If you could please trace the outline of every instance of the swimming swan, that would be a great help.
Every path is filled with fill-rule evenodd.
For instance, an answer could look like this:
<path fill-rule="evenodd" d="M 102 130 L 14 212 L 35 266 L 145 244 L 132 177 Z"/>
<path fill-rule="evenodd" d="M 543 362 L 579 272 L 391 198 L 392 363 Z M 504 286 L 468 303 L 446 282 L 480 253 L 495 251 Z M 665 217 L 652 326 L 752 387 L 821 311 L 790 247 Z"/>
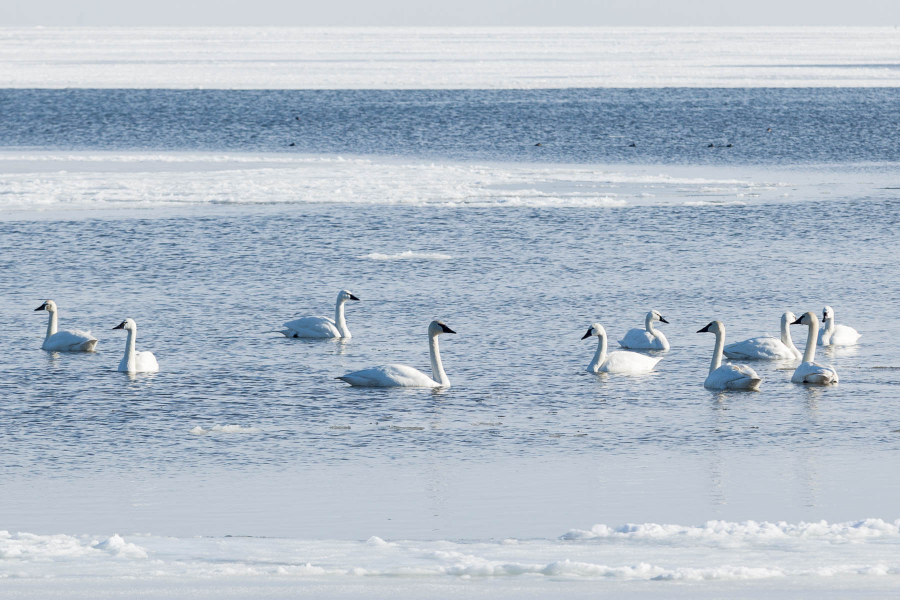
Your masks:
<path fill-rule="evenodd" d="M 284 324 L 285 329 L 278 332 L 289 338 L 341 338 L 348 339 L 352 337 L 345 320 L 344 313 L 344 303 L 349 300 L 359 301 L 358 297 L 346 290 L 341 290 L 337 297 L 334 320 L 321 316 L 300 318 Z"/>
<path fill-rule="evenodd" d="M 592 336 L 599 336 L 598 346 L 593 358 L 588 366 L 586 371 L 595 373 L 600 372 L 634 374 L 650 372 L 661 359 L 637 353 L 624 351 L 618 351 L 607 354 L 607 336 L 604 328 L 598 323 L 593 323 L 581 340 L 587 339 Z"/>
<path fill-rule="evenodd" d="M 653 324 L 654 321 L 667 324 L 669 323 L 657 310 L 652 310 L 645 316 L 645 329 L 635 328 L 628 331 L 622 340 L 618 342 L 621 347 L 632 349 L 669 350 L 670 346 L 668 341 L 664 334 L 654 329 Z"/>
<path fill-rule="evenodd" d="M 450 388 L 450 382 L 443 368 L 440 355 L 438 341 L 438 335 L 445 333 L 457 333 L 441 322 L 436 320 L 431 322 L 428 328 L 430 358 L 434 380 L 417 369 L 402 364 L 391 364 L 349 373 L 337 378 L 346 382 L 352 386 L 367 387 L 406 387 L 429 388 Z"/>
<path fill-rule="evenodd" d="M 801 365 L 797 368 L 792 376 L 791 381 L 795 383 L 801 383 L 825 385 L 839 383 L 838 375 L 832 367 L 828 367 L 815 363 L 816 342 L 819 332 L 819 324 L 815 313 L 807 312 L 791 324 L 798 324 L 807 325 L 809 329 L 807 343 Z"/>
<path fill-rule="evenodd" d="M 152 353 L 148 351 L 138 352 L 135 351 L 136 332 L 137 328 L 134 320 L 130 318 L 126 318 L 123 322 L 112 329 L 123 329 L 128 332 L 126 344 L 126 349 L 125 354 L 119 365 L 118 370 L 120 372 L 136 373 L 141 372 L 147 373 L 159 371 L 159 366 L 157 361 Z"/>
<path fill-rule="evenodd" d="M 801 358 L 801 354 L 792 341 L 790 330 L 790 325 L 796 320 L 796 316 L 789 311 L 783 314 L 781 320 L 781 340 L 770 336 L 757 337 L 730 344 L 724 347 L 724 355 L 729 358 L 736 359 L 784 360 L 795 360 Z"/>
<path fill-rule="evenodd" d="M 89 331 L 71 330 L 58 331 L 58 309 L 54 301 L 48 299 L 34 311 L 47 310 L 50 314 L 45 339 L 42 345 L 42 349 L 49 351 L 72 352 L 93 352 L 98 341 Z"/>
<path fill-rule="evenodd" d="M 838 346 L 855 345 L 861 336 L 856 330 L 848 326 L 837 324 L 835 322 L 833 307 L 825 306 L 823 313 L 823 322 L 824 326 L 820 331 L 818 338 L 818 344 L 824 346 Z"/>
<path fill-rule="evenodd" d="M 719 321 L 713 321 L 696 333 L 709 332 L 714 333 L 716 337 L 715 347 L 708 375 L 704 382 L 704 386 L 711 389 L 723 390 L 727 389 L 738 390 L 747 390 L 758 391 L 762 380 L 753 369 L 745 365 L 736 365 L 728 363 L 722 364 L 725 335 L 725 325 Z"/>

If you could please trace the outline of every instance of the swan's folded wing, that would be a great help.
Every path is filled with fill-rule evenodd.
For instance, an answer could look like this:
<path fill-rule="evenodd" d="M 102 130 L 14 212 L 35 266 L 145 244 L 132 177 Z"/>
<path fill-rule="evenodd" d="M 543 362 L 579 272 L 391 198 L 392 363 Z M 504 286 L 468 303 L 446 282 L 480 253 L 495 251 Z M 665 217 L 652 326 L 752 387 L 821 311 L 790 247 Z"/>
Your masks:
<path fill-rule="evenodd" d="M 655 338 L 647 331 L 644 329 L 634 328 L 629 330 L 622 339 L 618 341 L 620 346 L 626 348 L 645 349 L 652 348 L 655 344 Z"/>
<path fill-rule="evenodd" d="M 792 376 L 792 382 L 797 383 L 806 383 L 821 384 L 838 383 L 839 380 L 836 372 L 833 368 L 824 366 L 817 363 L 804 362 L 797 368 Z"/>
<path fill-rule="evenodd" d="M 831 343 L 835 345 L 854 345 L 861 336 L 856 330 L 851 327 L 838 324 L 835 327 L 832 337 Z"/>
<path fill-rule="evenodd" d="M 56 333 L 46 340 L 43 347 L 48 350 L 57 350 L 61 351 L 76 350 L 93 350 L 98 340 L 88 332 L 77 330 L 61 330 Z"/>
<path fill-rule="evenodd" d="M 437 383 L 420 371 L 409 366 L 397 364 L 391 364 L 349 373 L 338 378 L 354 386 L 369 387 L 436 387 Z"/>
<path fill-rule="evenodd" d="M 659 362 L 660 358 L 652 357 L 632 352 L 617 351 L 609 354 L 603 365 L 603 370 L 612 373 L 644 373 L 652 370 L 655 365 Z"/>
<path fill-rule="evenodd" d="M 730 358 L 758 359 L 785 358 L 792 358 L 793 354 L 787 346 L 778 339 L 771 337 L 757 337 L 726 345 L 724 348 L 724 354 Z"/>
<path fill-rule="evenodd" d="M 284 324 L 285 328 L 297 333 L 302 337 L 340 337 L 340 333 L 335 325 L 333 320 L 327 317 L 318 316 L 316 317 L 305 317 L 288 322 Z"/>
<path fill-rule="evenodd" d="M 146 351 L 142 351 L 140 352 L 136 352 L 136 364 L 138 372 L 159 372 L 159 367 L 158 363 L 152 352 Z"/>
<path fill-rule="evenodd" d="M 754 370 L 744 365 L 737 365 L 726 363 L 714 371 L 707 379 L 710 380 L 723 388 L 729 387 L 739 383 L 748 382 L 754 380 L 758 381 L 761 379 Z"/>

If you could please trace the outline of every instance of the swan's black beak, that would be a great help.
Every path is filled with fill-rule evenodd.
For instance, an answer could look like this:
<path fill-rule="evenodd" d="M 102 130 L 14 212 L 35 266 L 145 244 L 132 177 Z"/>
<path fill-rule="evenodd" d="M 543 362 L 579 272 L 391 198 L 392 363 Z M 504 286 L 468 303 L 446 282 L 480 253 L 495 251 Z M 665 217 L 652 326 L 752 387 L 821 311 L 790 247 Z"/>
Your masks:
<path fill-rule="evenodd" d="M 697 333 L 709 332 L 710 330 L 710 326 L 713 324 L 711 323 L 709 324 L 703 328 L 697 331 Z"/>
<path fill-rule="evenodd" d="M 802 322 L 801 322 L 803 317 L 802 316 L 798 318 L 793 322 L 792 321 L 791 325 L 802 324 Z"/>
<path fill-rule="evenodd" d="M 124 329 L 126 324 L 126 322 L 124 321 L 117 326 L 111 329 L 114 329 L 112 330 L 120 329 Z"/>
<path fill-rule="evenodd" d="M 38 307 L 39 308 L 34 309 L 34 311 L 38 311 L 45 310 L 47 305 L 46 303 L 45 303 Z"/>
<path fill-rule="evenodd" d="M 583 340 L 588 338 L 591 337 L 593 328 L 589 328 L 582 338 L 581 339 Z"/>
<path fill-rule="evenodd" d="M 445 324 L 441 323 L 442 332 L 444 333 L 448 333 L 455 334 L 456 332 L 451 329 L 447 326 Z"/>
<path fill-rule="evenodd" d="M 349 299 L 352 300 L 359 301 L 360 299 L 354 295 L 352 294 L 350 294 Z"/>
<path fill-rule="evenodd" d="M 669 324 L 669 322 L 662 316 L 660 316 L 659 321 L 662 323 Z"/>

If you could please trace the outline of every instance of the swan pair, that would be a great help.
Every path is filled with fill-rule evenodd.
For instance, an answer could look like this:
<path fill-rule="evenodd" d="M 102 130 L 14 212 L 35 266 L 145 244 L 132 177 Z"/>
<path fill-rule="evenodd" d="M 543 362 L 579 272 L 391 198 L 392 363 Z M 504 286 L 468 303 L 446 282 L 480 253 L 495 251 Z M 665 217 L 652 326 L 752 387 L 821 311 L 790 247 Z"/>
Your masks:
<path fill-rule="evenodd" d="M 607 333 L 600 323 L 593 323 L 581 339 L 583 340 L 593 336 L 599 337 L 598 346 L 593 358 L 587 367 L 587 371 L 594 373 L 602 372 L 611 373 L 634 374 L 650 372 L 661 359 L 633 352 L 618 351 L 607 354 Z M 636 329 L 631 331 L 645 332 L 642 330 Z"/>
<path fill-rule="evenodd" d="M 355 387 L 402 387 L 425 388 L 449 388 L 450 383 L 442 364 L 437 336 L 446 333 L 456 333 L 445 324 L 436 320 L 431 322 L 428 329 L 430 358 L 433 374 L 433 378 L 412 367 L 399 364 L 391 364 L 352 372 L 337 378 Z M 277 332 L 289 338 L 332 338 L 348 339 L 352 337 L 345 320 L 344 305 L 347 301 L 360 301 L 360 299 L 347 290 L 341 290 L 337 296 L 334 319 L 320 316 L 299 318 L 284 324 L 284 329 Z"/>
<path fill-rule="evenodd" d="M 58 308 L 54 300 L 47 300 L 34 311 L 49 311 L 49 321 L 42 349 L 57 352 L 94 352 L 98 340 L 88 332 L 77 330 L 58 330 Z M 136 324 L 130 317 L 112 329 L 124 329 L 128 331 L 125 354 L 118 367 L 118 371 L 134 373 L 141 372 L 157 372 L 159 367 L 154 355 L 150 352 L 135 352 Z"/>
<path fill-rule="evenodd" d="M 789 311 L 782 316 L 781 323 L 781 335 L 779 339 L 768 336 L 753 338 L 725 346 L 724 353 L 728 358 L 761 360 L 796 360 L 801 358 L 801 353 L 793 344 L 789 328 L 797 319 L 793 313 Z M 825 327 L 819 331 L 817 339 L 819 346 L 835 346 L 854 345 L 861 336 L 856 330 L 848 326 L 836 324 L 834 320 L 834 310 L 828 305 L 823 311 L 823 319 Z"/>

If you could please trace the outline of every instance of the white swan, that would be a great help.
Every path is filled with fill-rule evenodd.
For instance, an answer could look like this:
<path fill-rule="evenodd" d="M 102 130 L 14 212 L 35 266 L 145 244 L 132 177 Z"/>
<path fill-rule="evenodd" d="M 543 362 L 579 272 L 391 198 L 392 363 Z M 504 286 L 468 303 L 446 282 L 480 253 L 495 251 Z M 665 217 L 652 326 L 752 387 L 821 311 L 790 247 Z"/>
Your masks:
<path fill-rule="evenodd" d="M 834 368 L 821 365 L 814 362 L 816 347 L 816 341 L 819 331 L 818 317 L 813 312 L 807 312 L 791 324 L 798 324 L 807 325 L 809 329 L 807 343 L 801 365 L 797 368 L 792 376 L 791 381 L 795 383 L 803 383 L 824 385 L 835 384 L 840 381 Z"/>
<path fill-rule="evenodd" d="M 796 320 L 796 316 L 789 311 L 783 314 L 781 320 L 781 340 L 770 336 L 757 337 L 726 345 L 724 349 L 724 356 L 734 359 L 787 360 L 796 360 L 801 358 L 801 354 L 792 341 L 790 330 L 790 325 Z"/>
<path fill-rule="evenodd" d="M 711 389 L 723 390 L 728 389 L 758 391 L 762 380 L 753 369 L 745 365 L 737 365 L 728 363 L 722 364 L 725 335 L 725 325 L 719 321 L 713 321 L 696 333 L 709 332 L 715 333 L 716 339 L 715 347 L 708 375 L 704 382 L 704 386 Z"/>
<path fill-rule="evenodd" d="M 344 303 L 350 300 L 359 301 L 358 297 L 346 290 L 341 290 L 337 297 L 334 320 L 321 316 L 300 318 L 284 324 L 285 329 L 278 332 L 289 338 L 341 338 L 348 339 L 352 337 L 345 320 L 344 313 Z"/>
<path fill-rule="evenodd" d="M 441 322 L 436 320 L 431 322 L 428 328 L 430 358 L 434 380 L 417 369 L 402 364 L 391 364 L 349 373 L 337 378 L 346 382 L 352 386 L 367 387 L 407 387 L 430 388 L 450 388 L 450 382 L 443 368 L 440 355 L 438 341 L 438 335 L 445 333 L 457 333 Z"/>
<path fill-rule="evenodd" d="M 135 321 L 131 318 L 127 318 L 113 329 L 125 329 L 128 333 L 126 343 L 126 350 L 117 370 L 121 372 L 136 373 L 140 372 L 147 373 L 159 371 L 159 365 L 154 355 L 150 351 L 135 352 L 136 333 L 137 329 Z"/>
<path fill-rule="evenodd" d="M 824 326 L 820 331 L 818 338 L 818 344 L 824 346 L 840 346 L 855 345 L 861 336 L 856 330 L 848 326 L 837 324 L 835 322 L 834 312 L 833 308 L 829 306 L 825 306 L 823 313 L 823 322 Z"/>
<path fill-rule="evenodd" d="M 49 351 L 70 352 L 93 352 L 98 341 L 89 331 L 71 330 L 58 331 L 58 309 L 54 301 L 48 299 L 34 311 L 45 310 L 49 312 L 49 319 L 44 341 L 41 348 Z"/>
<path fill-rule="evenodd" d="M 607 336 L 604 328 L 598 323 L 593 323 L 581 340 L 594 336 L 599 336 L 598 346 L 593 358 L 588 366 L 586 371 L 595 373 L 599 372 L 632 374 L 645 373 L 651 371 L 661 358 L 652 357 L 637 353 L 624 351 L 618 351 L 607 354 Z"/>
<path fill-rule="evenodd" d="M 645 316 L 645 329 L 635 328 L 628 331 L 622 340 L 618 342 L 621 347 L 632 349 L 669 350 L 670 346 L 668 340 L 662 332 L 656 330 L 653 326 L 654 321 L 667 324 L 669 323 L 657 310 L 652 310 Z"/>

